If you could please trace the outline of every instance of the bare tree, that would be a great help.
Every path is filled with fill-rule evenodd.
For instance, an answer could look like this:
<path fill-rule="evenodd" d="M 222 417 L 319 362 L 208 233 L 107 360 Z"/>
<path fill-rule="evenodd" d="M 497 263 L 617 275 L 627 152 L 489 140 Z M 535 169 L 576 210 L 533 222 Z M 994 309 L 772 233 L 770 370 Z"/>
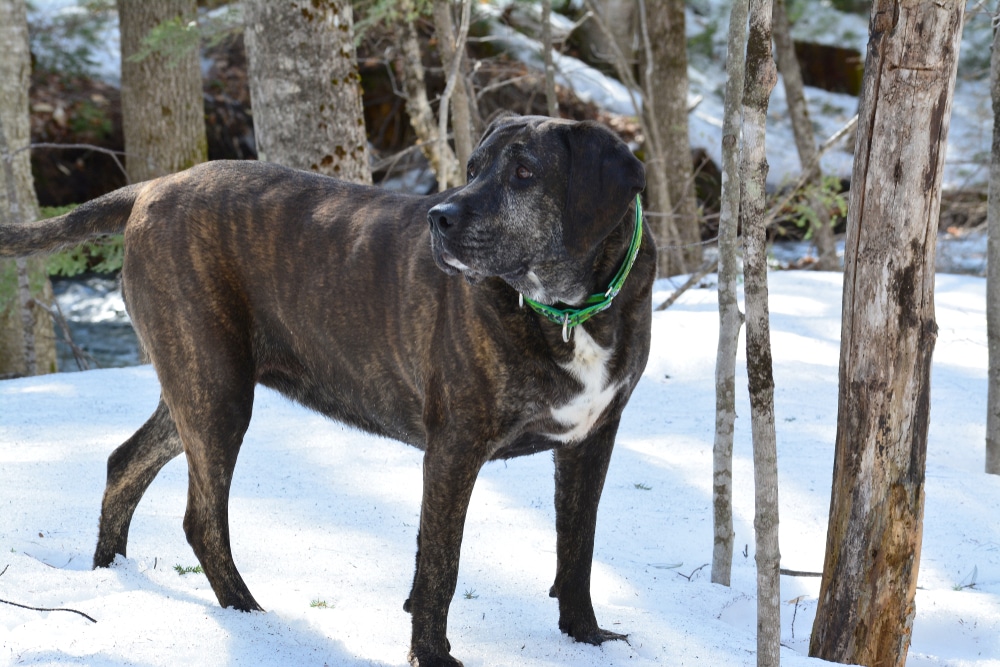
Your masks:
<path fill-rule="evenodd" d="M 746 33 L 748 0 L 734 0 L 730 16 L 726 67 L 727 73 L 722 143 L 723 158 L 722 173 L 722 195 L 719 228 L 718 290 L 720 327 L 715 374 L 716 378 L 716 415 L 713 454 L 713 505 L 714 541 L 711 582 L 730 586 L 734 535 L 732 513 L 732 455 L 735 420 L 735 366 L 739 333 L 743 319 L 737 300 L 737 237 L 741 193 L 739 167 L 739 141 L 744 83 Z"/>
<path fill-rule="evenodd" d="M 582 42 L 589 53 L 585 53 L 586 59 L 597 64 L 606 63 L 616 71 L 615 59 L 622 57 L 632 66 L 635 62 L 637 50 L 636 35 L 636 0 L 590 0 L 587 4 L 598 20 L 584 22 L 581 26 Z"/>
<path fill-rule="evenodd" d="M 249 82 L 258 154 L 261 159 L 362 183 L 371 183 L 368 146 L 362 107 L 362 94 L 353 38 L 353 14 L 349 0 L 246 0 L 244 4 Z"/>
<path fill-rule="evenodd" d="M 440 189 L 447 187 L 447 183 L 457 181 L 459 168 L 457 159 L 446 138 L 439 135 L 439 128 L 428 98 L 418 32 L 416 27 L 417 11 L 412 0 L 399 0 L 396 18 L 397 28 L 400 34 L 399 53 L 400 72 L 405 96 L 405 106 L 421 150 L 435 174 Z"/>
<path fill-rule="evenodd" d="M 930 364 L 937 333 L 933 302 L 935 245 L 939 219 L 941 182 L 966 0 L 875 0 L 872 9 L 851 189 L 846 242 L 837 433 L 825 564 L 809 655 L 833 661 L 884 667 L 904 665 L 913 625 L 924 506 L 924 481 L 930 401 Z"/>
<path fill-rule="evenodd" d="M 659 134 L 659 124 L 650 124 L 649 119 L 657 117 L 656 100 L 645 95 L 640 102 L 637 91 L 642 90 L 632 70 L 634 61 L 622 51 L 608 23 L 602 15 L 596 0 L 587 0 L 592 21 L 605 35 L 607 48 L 613 49 L 610 59 L 620 81 L 624 83 L 632 95 L 632 101 L 644 136 L 645 162 L 647 173 L 646 197 L 658 203 L 659 211 L 649 211 L 650 227 L 657 242 L 658 255 L 657 260 L 659 276 L 683 272 L 677 268 L 677 262 L 669 260 L 669 253 L 676 253 L 683 245 L 672 216 L 667 214 L 672 209 L 667 175 L 664 170 L 666 162 L 662 153 L 663 141 Z M 642 26 L 642 34 L 648 34 Z"/>
<path fill-rule="evenodd" d="M 994 31 L 991 60 L 991 92 L 994 120 L 989 181 L 988 216 L 987 328 L 989 362 L 986 435 L 986 455 L 985 472 L 992 474 L 1000 474 L 1000 42 L 997 38 L 997 27 L 1000 23 L 1000 2 L 993 19 Z"/>
<path fill-rule="evenodd" d="M 549 117 L 559 117 L 559 108 L 555 85 L 555 71 L 553 55 L 553 47 L 551 17 L 551 8 L 552 0 L 542 0 L 542 39 L 545 89 L 546 95 L 547 110 Z"/>
<path fill-rule="evenodd" d="M 28 99 L 30 60 L 25 4 L 23 0 L 0 0 L 0 219 L 16 223 L 35 220 L 38 216 L 38 206 L 34 189 L 28 151 L 17 151 L 28 145 L 30 138 Z M 0 261 L 0 285 L 10 285 L 0 293 L 0 376 L 33 374 L 56 371 L 56 358 L 52 322 L 42 308 L 34 308 L 35 299 L 51 304 L 52 296 L 43 259 Z"/>
<path fill-rule="evenodd" d="M 207 159 L 207 144 L 196 24 L 197 12 L 195 0 L 117 0 L 121 33 L 122 79 L 121 92 L 123 127 L 129 181 L 137 182 L 185 169 Z"/>
<path fill-rule="evenodd" d="M 453 185 L 460 185 L 466 182 L 464 168 L 473 149 L 473 116 L 470 106 L 470 100 L 464 72 L 465 46 L 470 24 L 471 0 L 460 0 L 461 14 L 458 32 L 454 27 L 451 12 L 452 0 L 434 0 L 433 13 L 440 54 L 446 78 L 446 85 L 439 107 L 438 129 L 439 141 L 446 141 L 448 124 L 448 111 L 450 106 L 453 120 L 452 124 L 457 165 L 455 180 L 442 184 L 442 188 Z"/>
<path fill-rule="evenodd" d="M 817 268 L 821 270 L 839 270 L 831 221 L 831 213 L 818 195 L 818 191 L 822 184 L 822 174 L 820 166 L 820 155 L 817 149 L 805 96 L 802 76 L 791 35 L 791 30 L 786 8 L 785 0 L 773 0 L 773 27 L 775 51 L 778 69 L 782 76 L 795 142 L 805 178 L 804 186 L 809 206 L 814 214 L 810 230 L 813 242 L 817 252 Z"/>
<path fill-rule="evenodd" d="M 774 413 L 774 386 L 770 340 L 767 279 L 765 186 L 768 167 L 765 148 L 765 131 L 768 100 L 777 79 L 776 69 L 771 54 L 771 0 L 750 0 L 743 113 L 741 171 L 742 186 L 741 207 L 744 235 L 744 285 L 746 309 L 746 357 L 751 410 L 755 490 L 755 537 L 757 577 L 757 663 L 759 667 L 778 665 L 780 648 L 780 558 L 778 536 L 778 486 Z"/>
<path fill-rule="evenodd" d="M 650 200 L 647 215 L 669 216 L 671 225 L 676 231 L 676 243 L 664 248 L 661 259 L 661 268 L 665 275 L 692 272 L 702 261 L 702 247 L 700 243 L 700 222 L 695 193 L 688 120 L 688 66 L 685 27 L 685 4 L 683 0 L 668 0 L 654 4 L 647 10 L 646 0 L 639 0 L 642 76 L 646 125 L 655 129 L 654 135 L 659 143 L 654 158 L 662 161 L 661 168 L 652 170 L 653 179 L 665 178 L 664 188 L 653 187 L 649 193 Z M 656 195 L 665 189 L 669 193 L 669 201 L 659 202 Z"/>

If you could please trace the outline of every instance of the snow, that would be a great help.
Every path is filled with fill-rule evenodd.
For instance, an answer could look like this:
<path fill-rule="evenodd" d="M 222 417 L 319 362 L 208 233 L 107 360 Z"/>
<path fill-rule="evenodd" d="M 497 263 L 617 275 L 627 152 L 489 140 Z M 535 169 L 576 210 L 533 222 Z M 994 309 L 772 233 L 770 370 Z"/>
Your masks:
<path fill-rule="evenodd" d="M 181 529 L 187 478 L 182 458 L 169 464 L 151 486 L 132 523 L 128 558 L 119 558 L 110 569 L 90 571 L 107 455 L 145 420 L 157 403 L 158 385 L 149 366 L 0 381 L 0 571 L 0 598 L 32 606 L 74 608 L 96 618 L 96 624 L 68 611 L 39 612 L 0 604 L 0 665 L 391 665 L 404 664 L 411 624 L 401 607 L 411 585 L 420 492 L 420 451 L 372 437 L 320 417 L 261 387 L 234 481 L 230 512 L 235 560 L 265 612 L 248 614 L 219 608 L 203 574 L 179 575 L 173 567 L 197 565 Z M 738 414 L 734 459 L 736 553 L 731 588 L 709 583 L 712 536 L 711 481 L 718 292 L 711 286 L 689 291 L 667 311 L 654 313 L 652 357 L 624 416 L 601 506 L 592 590 L 599 621 L 610 630 L 629 633 L 629 640 L 597 647 L 575 644 L 557 630 L 557 605 L 547 594 L 555 569 L 551 458 L 545 454 L 489 465 L 482 471 L 468 514 L 459 581 L 448 624 L 453 653 L 468 665 L 609 665 L 734 666 L 755 664 L 755 590 L 751 442 L 743 351 L 738 366 Z M 940 274 L 937 281 L 936 311 L 940 330 L 934 356 L 923 547 L 909 667 L 989 667 L 1000 663 L 1000 478 L 982 473 L 986 408 L 985 282 L 981 278 Z M 769 280 L 780 482 L 782 567 L 819 572 L 823 564 L 835 432 L 841 274 L 773 271 Z M 782 576 L 782 662 L 791 667 L 826 664 L 806 656 L 819 579 Z M 661 280 L 653 300 L 659 304 L 673 287 Z"/>

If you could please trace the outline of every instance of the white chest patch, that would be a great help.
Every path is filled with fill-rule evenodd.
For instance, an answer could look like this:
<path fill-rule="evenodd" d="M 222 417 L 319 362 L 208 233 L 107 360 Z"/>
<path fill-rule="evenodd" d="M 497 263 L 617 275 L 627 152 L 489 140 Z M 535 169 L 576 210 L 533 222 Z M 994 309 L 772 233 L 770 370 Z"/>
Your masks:
<path fill-rule="evenodd" d="M 582 327 L 577 327 L 573 334 L 575 345 L 574 358 L 568 363 L 563 365 L 583 386 L 582 391 L 575 397 L 563 405 L 550 409 L 553 419 L 569 429 L 563 433 L 551 434 L 547 437 L 566 443 L 577 441 L 586 437 L 598 419 L 614 397 L 619 387 L 608 383 L 607 367 L 611 354 L 611 350 L 600 347 Z"/>

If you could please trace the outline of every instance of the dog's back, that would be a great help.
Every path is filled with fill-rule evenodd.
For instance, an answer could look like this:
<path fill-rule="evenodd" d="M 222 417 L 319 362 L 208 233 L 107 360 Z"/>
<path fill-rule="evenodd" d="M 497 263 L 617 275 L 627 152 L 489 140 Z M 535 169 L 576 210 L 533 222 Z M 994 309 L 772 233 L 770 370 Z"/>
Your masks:
<path fill-rule="evenodd" d="M 423 446 L 422 391 L 426 369 L 416 361 L 425 358 L 441 290 L 462 290 L 464 281 L 451 280 L 436 267 L 430 254 L 426 212 L 442 195 L 427 197 L 397 194 L 266 163 L 217 161 L 150 182 L 137 199 L 126 232 L 122 277 L 126 302 L 135 327 L 169 392 L 175 370 L 178 383 L 189 383 L 192 376 L 239 368 L 246 395 L 252 395 L 252 384 L 261 383 L 327 415 L 388 437 Z M 406 350 L 401 360 L 385 356 L 384 349 Z"/>

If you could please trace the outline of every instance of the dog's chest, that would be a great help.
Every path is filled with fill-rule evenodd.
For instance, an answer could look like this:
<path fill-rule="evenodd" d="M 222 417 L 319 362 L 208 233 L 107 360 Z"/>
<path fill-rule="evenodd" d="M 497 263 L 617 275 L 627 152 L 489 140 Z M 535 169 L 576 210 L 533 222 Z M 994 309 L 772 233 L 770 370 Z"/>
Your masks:
<path fill-rule="evenodd" d="M 582 384 L 582 390 L 566 403 L 551 408 L 551 416 L 558 423 L 567 429 L 563 432 L 551 434 L 548 437 L 564 443 L 574 442 L 586 437 L 618 391 L 619 385 L 608 382 L 608 364 L 612 350 L 603 348 L 580 326 L 574 333 L 575 350 L 573 358 L 567 363 L 560 365 Z"/>

